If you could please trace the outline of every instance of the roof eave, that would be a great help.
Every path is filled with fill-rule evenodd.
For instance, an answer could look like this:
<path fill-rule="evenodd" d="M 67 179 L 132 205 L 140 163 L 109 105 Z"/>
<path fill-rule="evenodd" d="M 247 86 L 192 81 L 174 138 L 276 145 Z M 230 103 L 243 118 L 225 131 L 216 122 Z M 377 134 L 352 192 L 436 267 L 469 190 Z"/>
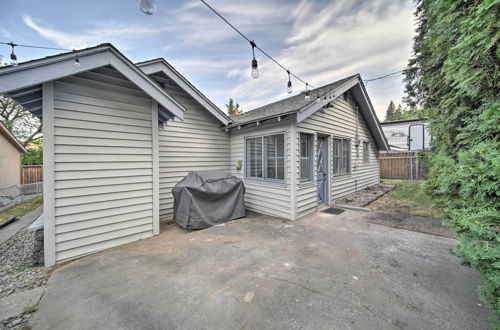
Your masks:
<path fill-rule="evenodd" d="M 108 65 L 110 65 L 119 71 L 160 104 L 178 118 L 183 119 L 183 114 L 186 109 L 174 99 L 167 94 L 153 81 L 115 48 L 110 43 L 74 52 L 65 53 L 27 62 L 15 67 L 7 67 L 0 69 L 0 76 L 1 86 L 0 93 L 10 92 L 62 78 Z M 73 62 L 77 53 L 80 60 L 80 67 L 75 69 Z M 28 70 L 38 70 L 35 72 L 28 72 Z"/>
<path fill-rule="evenodd" d="M 150 75 L 156 73 L 162 72 L 188 93 L 192 97 L 205 108 L 224 125 L 228 125 L 231 121 L 229 117 L 213 103 L 200 91 L 193 85 L 181 74 L 163 58 L 160 58 L 136 63 L 135 65 L 141 69 L 145 74 Z"/>

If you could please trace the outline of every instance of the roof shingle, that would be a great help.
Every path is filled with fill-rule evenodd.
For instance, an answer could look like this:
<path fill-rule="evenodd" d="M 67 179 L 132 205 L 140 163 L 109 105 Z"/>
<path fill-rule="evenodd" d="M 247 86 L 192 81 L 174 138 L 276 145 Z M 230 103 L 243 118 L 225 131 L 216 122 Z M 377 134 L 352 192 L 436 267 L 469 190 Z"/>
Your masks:
<path fill-rule="evenodd" d="M 349 80 L 359 75 L 356 74 L 331 83 L 320 87 L 316 89 L 310 90 L 311 97 L 309 101 L 305 101 L 303 92 L 294 96 L 268 104 L 238 115 L 234 115 L 230 117 L 233 122 L 237 124 L 249 122 L 265 118 L 277 116 L 294 112 L 299 110 L 307 105 L 316 101 L 317 94 L 322 96 L 335 90 Z"/>

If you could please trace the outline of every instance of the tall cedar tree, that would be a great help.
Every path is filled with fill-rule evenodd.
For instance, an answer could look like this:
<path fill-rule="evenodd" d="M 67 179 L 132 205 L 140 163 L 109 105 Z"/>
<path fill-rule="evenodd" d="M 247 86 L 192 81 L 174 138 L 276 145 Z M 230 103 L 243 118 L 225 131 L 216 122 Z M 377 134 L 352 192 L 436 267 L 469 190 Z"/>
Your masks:
<path fill-rule="evenodd" d="M 458 234 L 458 245 L 453 251 L 478 271 L 483 280 L 479 291 L 481 299 L 493 310 L 494 326 L 500 329 L 500 140 L 499 62 L 500 52 L 498 47 L 500 0 L 470 1 L 436 0 L 417 0 L 416 4 L 417 34 L 414 40 L 413 55 L 405 72 L 406 90 L 405 102 L 411 106 L 422 105 L 431 119 L 430 127 L 433 138 L 430 159 L 430 176 L 427 187 L 444 209 L 442 220 Z"/>

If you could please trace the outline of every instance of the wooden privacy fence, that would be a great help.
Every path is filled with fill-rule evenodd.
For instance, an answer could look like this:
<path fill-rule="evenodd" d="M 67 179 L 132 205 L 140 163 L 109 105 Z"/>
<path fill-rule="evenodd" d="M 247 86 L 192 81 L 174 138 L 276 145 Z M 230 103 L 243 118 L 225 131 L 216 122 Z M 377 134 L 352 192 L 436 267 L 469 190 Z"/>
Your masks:
<path fill-rule="evenodd" d="M 21 184 L 28 184 L 32 183 L 41 182 L 43 181 L 43 166 L 41 165 L 23 165 L 25 166 L 21 166 Z"/>
<path fill-rule="evenodd" d="M 426 162 L 420 160 L 417 156 L 416 152 L 400 152 L 396 153 L 380 153 L 380 176 L 384 179 L 405 179 L 414 180 L 427 178 L 428 174 L 428 170 Z"/>

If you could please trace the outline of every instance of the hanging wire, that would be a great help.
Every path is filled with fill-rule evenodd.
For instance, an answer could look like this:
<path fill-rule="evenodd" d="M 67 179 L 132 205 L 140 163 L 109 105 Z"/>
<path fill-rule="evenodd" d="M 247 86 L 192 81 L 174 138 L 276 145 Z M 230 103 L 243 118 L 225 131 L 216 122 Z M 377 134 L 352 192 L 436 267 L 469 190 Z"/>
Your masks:
<path fill-rule="evenodd" d="M 21 47 L 32 48 L 43 49 L 54 50 L 69 51 L 73 51 L 75 50 L 68 49 L 51 47 L 37 46 L 32 45 L 16 44 L 12 42 L 0 42 L 0 44 L 8 45 L 12 47 Z"/>
<path fill-rule="evenodd" d="M 244 34 L 239 30 L 224 17 L 216 10 L 212 7 L 205 1 L 203 0 L 199 0 L 234 30 L 242 37 L 252 44 L 264 55 L 276 64 L 282 69 L 298 80 L 305 84 L 308 83 L 302 79 L 298 76 L 292 73 L 274 58 L 261 48 L 257 45 Z M 315 87 L 309 84 L 312 88 L 316 88 Z"/>
<path fill-rule="evenodd" d="M 394 75 L 404 72 L 407 69 L 402 69 L 404 70 L 401 70 L 387 74 L 385 74 L 385 75 L 373 78 L 364 80 L 365 85 L 368 85 L 368 82 L 374 81 L 382 79 L 390 78 L 394 77 Z"/>

